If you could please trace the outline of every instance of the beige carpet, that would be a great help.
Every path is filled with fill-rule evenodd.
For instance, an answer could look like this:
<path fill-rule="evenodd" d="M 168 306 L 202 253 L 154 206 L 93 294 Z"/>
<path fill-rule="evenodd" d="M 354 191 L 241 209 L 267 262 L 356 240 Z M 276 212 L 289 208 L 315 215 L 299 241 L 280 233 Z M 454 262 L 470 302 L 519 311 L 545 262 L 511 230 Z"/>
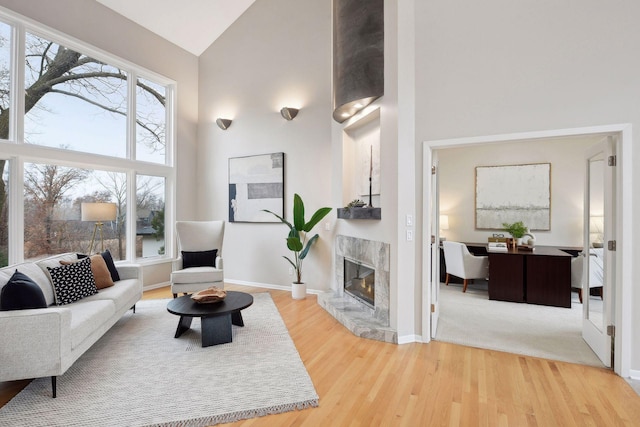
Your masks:
<path fill-rule="evenodd" d="M 588 365 L 602 367 L 601 362 L 581 337 L 582 314 L 582 305 L 578 302 L 577 294 L 573 292 L 572 309 L 527 304 L 513 303 L 489 300 L 486 283 L 470 284 L 466 293 L 462 293 L 462 285 L 451 284 L 447 286 L 440 284 L 440 314 L 436 336 L 437 340 L 474 347 L 482 348 Z"/>

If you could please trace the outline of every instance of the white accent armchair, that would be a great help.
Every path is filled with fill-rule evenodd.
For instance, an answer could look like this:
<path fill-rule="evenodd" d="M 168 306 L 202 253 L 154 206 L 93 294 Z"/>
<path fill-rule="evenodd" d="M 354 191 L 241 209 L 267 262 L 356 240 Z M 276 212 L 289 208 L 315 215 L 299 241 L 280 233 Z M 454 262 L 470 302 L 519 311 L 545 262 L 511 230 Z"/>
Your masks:
<path fill-rule="evenodd" d="M 470 253 L 466 245 L 458 242 L 447 241 L 443 241 L 444 252 L 446 268 L 446 279 L 445 284 L 448 285 L 451 275 L 458 277 L 463 279 L 463 292 L 466 292 L 469 280 L 476 279 L 487 279 L 489 276 L 489 263 L 488 256 L 476 256 Z"/>
<path fill-rule="evenodd" d="M 589 290 L 587 295 L 591 295 L 591 289 L 596 288 L 601 300 L 603 297 L 603 285 L 604 281 L 603 272 L 603 248 L 597 248 L 589 250 L 589 271 L 588 286 Z M 583 303 L 585 283 L 583 266 L 586 256 L 585 252 L 581 252 L 571 260 L 571 289 L 577 289 L 580 303 Z"/>
<path fill-rule="evenodd" d="M 224 281 L 222 251 L 225 221 L 177 221 L 176 226 L 178 249 L 178 257 L 173 263 L 171 278 L 171 291 L 175 299 L 179 293 L 191 293 L 206 289 L 213 286 L 224 289 Z"/>

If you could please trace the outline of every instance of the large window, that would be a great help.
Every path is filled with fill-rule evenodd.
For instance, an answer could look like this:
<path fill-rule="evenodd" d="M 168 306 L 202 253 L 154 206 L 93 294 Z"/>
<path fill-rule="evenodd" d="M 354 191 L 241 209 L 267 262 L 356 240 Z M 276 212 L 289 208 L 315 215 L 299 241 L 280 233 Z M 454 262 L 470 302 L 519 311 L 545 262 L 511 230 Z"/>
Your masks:
<path fill-rule="evenodd" d="M 166 121 L 166 110 L 165 106 L 166 98 L 166 88 L 147 79 L 138 78 L 136 94 L 136 159 L 143 160 L 159 163 L 165 163 L 166 141 L 165 137 Z"/>
<path fill-rule="evenodd" d="M 136 235 L 137 233 L 136 252 L 136 256 L 145 258 L 161 256 L 165 254 L 164 222 L 165 204 L 165 179 L 161 177 L 138 175 L 137 180 L 136 210 L 137 212 Z"/>
<path fill-rule="evenodd" d="M 127 81 L 127 72 L 43 38 L 27 33 L 25 47 L 25 100 L 24 139 L 26 143 L 55 147 L 62 147 L 78 151 L 122 157 L 126 156 Z"/>
<path fill-rule="evenodd" d="M 115 260 L 126 258 L 126 175 L 122 173 L 60 166 L 49 164 L 25 163 L 24 182 L 24 259 L 35 259 L 64 252 L 75 251 L 87 254 L 92 249 L 98 250 L 109 249 Z M 98 221 L 82 220 L 82 203 L 114 203 L 116 208 L 115 217 Z M 93 234 L 97 222 L 100 222 L 97 235 Z"/>
<path fill-rule="evenodd" d="M 44 28 L 31 28 L 32 23 L 8 24 L 20 19 L 0 14 L 0 47 L 0 254 L 0 265 L 69 251 L 86 252 L 91 250 L 109 249 L 116 260 L 165 257 L 164 223 L 165 209 L 173 205 L 166 196 L 167 182 L 175 176 L 170 156 L 172 118 L 168 116 L 174 83 L 153 73 L 106 54 L 80 42 L 51 33 Z M 82 203 L 108 203 L 116 207 L 115 218 L 104 221 L 82 221 Z M 21 201 L 22 209 L 9 209 L 9 188 L 19 189 L 12 200 Z M 24 73 L 17 74 L 12 57 L 24 64 Z M 21 238 L 9 239 L 9 230 L 22 230 Z M 17 40 L 24 40 L 22 47 L 12 43 L 11 34 L 18 34 Z M 10 92 L 13 87 L 23 87 L 18 98 Z M 14 173 L 9 174 L 9 163 Z"/>

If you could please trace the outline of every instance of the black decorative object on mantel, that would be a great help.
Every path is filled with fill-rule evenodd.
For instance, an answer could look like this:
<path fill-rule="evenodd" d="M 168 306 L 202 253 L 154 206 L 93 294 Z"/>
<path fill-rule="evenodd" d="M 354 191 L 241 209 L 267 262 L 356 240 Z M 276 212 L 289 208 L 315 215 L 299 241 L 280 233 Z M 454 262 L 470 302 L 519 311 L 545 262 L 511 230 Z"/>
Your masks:
<path fill-rule="evenodd" d="M 365 207 L 339 208 L 337 210 L 337 219 L 358 219 L 377 220 L 381 220 L 381 208 L 376 208 L 364 206 Z"/>
<path fill-rule="evenodd" d="M 370 155 L 370 165 L 369 186 L 369 202 L 368 206 L 369 208 L 373 208 L 372 201 L 372 182 L 373 162 L 373 155 L 372 150 L 373 146 L 371 146 Z"/>

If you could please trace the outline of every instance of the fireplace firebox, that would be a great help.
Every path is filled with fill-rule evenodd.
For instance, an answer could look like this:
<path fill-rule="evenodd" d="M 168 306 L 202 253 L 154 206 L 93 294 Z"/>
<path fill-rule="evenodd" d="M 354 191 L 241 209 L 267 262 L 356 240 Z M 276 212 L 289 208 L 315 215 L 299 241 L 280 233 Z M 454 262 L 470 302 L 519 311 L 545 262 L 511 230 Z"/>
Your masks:
<path fill-rule="evenodd" d="M 375 269 L 360 262 L 344 257 L 344 291 L 364 304 L 371 308 L 375 308 Z"/>

